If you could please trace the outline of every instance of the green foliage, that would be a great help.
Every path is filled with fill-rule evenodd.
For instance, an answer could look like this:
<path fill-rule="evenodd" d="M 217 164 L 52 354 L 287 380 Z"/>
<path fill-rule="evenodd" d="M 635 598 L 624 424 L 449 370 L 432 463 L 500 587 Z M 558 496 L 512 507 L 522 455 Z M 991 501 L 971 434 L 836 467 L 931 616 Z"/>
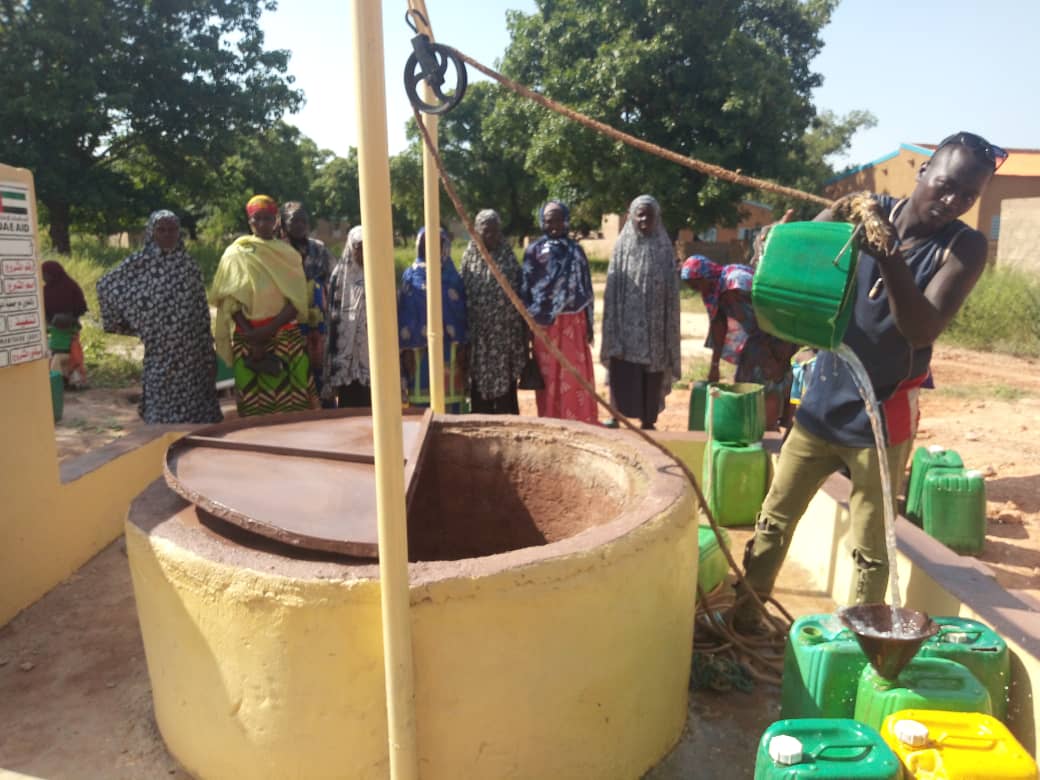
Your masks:
<path fill-rule="evenodd" d="M 360 224 L 360 206 L 358 156 L 356 148 L 351 147 L 346 158 L 334 157 L 321 166 L 312 181 L 306 203 L 312 217 L 334 220 L 344 220 L 352 225 Z"/>
<path fill-rule="evenodd" d="M 105 333 L 94 321 L 85 321 L 80 336 L 90 386 L 101 388 L 122 388 L 138 383 L 141 377 L 143 352 L 136 340 Z"/>
<path fill-rule="evenodd" d="M 546 192 L 534 175 L 525 168 L 525 150 L 528 138 L 520 100 L 496 84 L 481 82 L 469 87 L 464 101 L 439 120 L 438 146 L 449 174 L 455 183 L 464 206 L 472 212 L 471 217 L 484 208 L 492 208 L 499 212 L 506 235 L 530 234 L 535 231 L 534 206 L 546 200 Z M 406 130 L 414 148 L 413 155 L 419 155 L 422 141 L 413 121 Z M 454 213 L 454 208 L 445 195 L 442 199 L 442 213 Z"/>
<path fill-rule="evenodd" d="M 990 268 L 984 273 L 943 336 L 943 340 L 970 348 L 1030 357 L 1040 356 L 1040 280 L 1034 275 L 1018 271 Z"/>
<path fill-rule="evenodd" d="M 331 152 L 320 150 L 312 140 L 302 135 L 297 128 L 279 120 L 270 128 L 242 141 L 237 151 L 224 162 L 217 175 L 220 181 L 220 194 L 211 199 L 203 210 L 206 215 L 203 231 L 204 239 L 211 242 L 225 240 L 232 235 L 248 233 L 249 229 L 245 207 L 250 197 L 259 193 L 268 194 L 280 203 L 291 200 L 306 200 L 313 181 L 317 178 L 319 167 L 333 156 Z"/>
<path fill-rule="evenodd" d="M 512 41 L 502 63 L 505 73 L 580 111 L 628 133 L 682 154 L 761 177 L 791 182 L 804 173 L 800 160 L 815 113 L 811 93 L 822 81 L 809 67 L 822 45 L 819 32 L 829 20 L 835 0 L 757 0 L 692 3 L 687 0 L 633 0 L 606 4 L 592 0 L 540 0 L 536 14 L 508 13 Z M 598 227 L 601 213 L 623 211 L 638 192 L 652 192 L 661 202 L 666 223 L 672 230 L 684 224 L 697 228 L 734 220 L 738 203 L 748 192 L 629 148 L 526 103 L 520 110 L 526 141 L 526 167 L 551 195 L 571 201 L 573 227 Z"/>
<path fill-rule="evenodd" d="M 876 117 L 868 111 L 853 111 L 841 117 L 826 109 L 816 116 L 804 136 L 801 143 L 792 148 L 788 155 L 790 168 L 799 173 L 784 183 L 807 192 L 820 192 L 824 183 L 839 173 L 827 159 L 847 151 L 856 132 L 876 126 Z M 795 209 L 795 218 L 806 220 L 813 218 L 820 210 L 820 205 L 790 199 L 768 193 L 759 193 L 756 197 L 773 206 L 779 214 L 789 208 Z"/>
<path fill-rule="evenodd" d="M 7 140 L 7 162 L 34 170 L 38 196 L 57 251 L 69 252 L 69 224 L 110 230 L 111 215 L 140 222 L 166 190 L 180 190 L 183 196 L 209 193 L 214 171 L 235 151 L 240 139 L 268 126 L 287 109 L 295 109 L 302 97 L 286 75 L 288 52 L 264 50 L 259 20 L 262 9 L 275 7 L 274 0 L 154 0 L 11 0 L 0 4 L 0 55 L 6 70 L 0 85 L 0 135 Z"/>

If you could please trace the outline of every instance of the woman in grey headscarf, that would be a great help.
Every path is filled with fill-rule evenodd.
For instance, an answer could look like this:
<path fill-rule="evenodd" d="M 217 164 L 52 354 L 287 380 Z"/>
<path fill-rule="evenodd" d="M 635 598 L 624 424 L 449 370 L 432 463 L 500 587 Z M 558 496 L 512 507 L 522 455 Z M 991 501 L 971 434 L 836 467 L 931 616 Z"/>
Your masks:
<path fill-rule="evenodd" d="M 109 332 L 137 336 L 144 344 L 144 362 L 139 413 L 146 424 L 217 423 L 223 418 L 216 392 L 216 360 L 205 287 L 200 269 L 185 247 L 178 218 L 172 211 L 160 210 L 151 215 L 144 234 L 144 246 L 98 280 L 96 287 L 103 328 Z"/>
<path fill-rule="evenodd" d="M 328 328 L 323 365 L 322 395 L 326 400 L 337 399 L 339 407 L 371 407 L 371 396 L 363 260 L 362 228 L 359 224 L 350 230 L 341 259 L 332 271 L 329 281 Z"/>
<path fill-rule="evenodd" d="M 681 376 L 680 330 L 678 282 L 674 249 L 661 222 L 660 204 L 650 195 L 642 195 L 631 202 L 627 220 L 615 245 L 609 265 L 604 300 L 601 361 L 608 368 L 610 388 L 616 407 L 628 417 L 639 418 L 644 429 L 653 429 L 665 395 L 670 391 L 672 382 Z"/>
<path fill-rule="evenodd" d="M 527 328 L 522 318 L 509 301 L 481 256 L 476 244 L 471 240 L 462 258 L 460 271 L 465 289 L 470 335 L 471 410 L 475 413 L 500 414 L 518 414 L 517 381 L 527 359 Z M 486 209 L 477 213 L 475 227 L 497 266 L 508 280 L 514 292 L 519 294 L 521 286 L 521 268 L 511 247 L 502 235 L 500 218 L 496 210 Z"/>

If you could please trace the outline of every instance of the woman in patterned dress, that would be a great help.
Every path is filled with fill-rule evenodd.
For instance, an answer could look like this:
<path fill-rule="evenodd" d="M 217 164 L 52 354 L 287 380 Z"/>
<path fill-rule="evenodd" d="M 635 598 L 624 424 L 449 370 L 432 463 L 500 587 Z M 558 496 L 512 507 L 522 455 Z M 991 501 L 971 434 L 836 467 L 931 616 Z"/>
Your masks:
<path fill-rule="evenodd" d="M 609 369 L 609 383 L 615 406 L 626 416 L 639 418 L 643 429 L 653 429 L 665 397 L 670 391 L 672 383 L 681 376 L 680 331 L 678 282 L 674 249 L 662 224 L 660 206 L 652 196 L 641 195 L 630 203 L 628 218 L 614 247 L 608 269 L 604 302 L 601 361 Z"/>
<path fill-rule="evenodd" d="M 593 340 L 593 293 L 588 261 L 580 245 L 568 236 L 569 210 L 560 201 L 550 201 L 542 208 L 541 221 L 545 235 L 529 244 L 524 253 L 522 272 L 522 298 L 529 313 L 563 354 L 591 386 L 594 382 L 593 361 L 590 346 Z M 539 416 L 579 420 L 593 424 L 597 422 L 596 400 L 593 394 L 581 387 L 539 340 L 535 338 L 533 349 L 545 387 L 535 391 Z"/>
<path fill-rule="evenodd" d="M 767 430 L 776 430 L 786 414 L 793 378 L 791 358 L 799 348 L 760 329 L 754 314 L 751 297 L 754 271 L 751 267 L 740 264 L 722 266 L 701 255 L 693 255 L 683 262 L 680 278 L 691 288 L 700 292 L 709 320 L 709 332 L 704 346 L 712 349 L 711 367 L 707 378 L 709 382 L 718 382 L 720 359 L 736 365 L 735 381 L 762 384 L 764 389 Z"/>
<path fill-rule="evenodd" d="M 216 307 L 215 338 L 218 354 L 234 368 L 239 416 L 307 410 L 318 404 L 301 324 L 314 325 L 321 313 L 312 308 L 312 288 L 307 281 L 298 253 L 285 242 L 274 238 L 278 204 L 268 196 L 256 195 L 246 207 L 252 234 L 241 237 L 225 250 L 213 281 L 210 302 Z"/>
<path fill-rule="evenodd" d="M 329 285 L 328 334 L 323 365 L 323 400 L 337 400 L 339 407 L 371 407 L 370 368 L 367 329 L 362 228 L 359 224 L 350 230 L 341 259 L 332 272 Z"/>
<path fill-rule="evenodd" d="M 216 364 L 205 288 L 200 270 L 184 247 L 178 217 L 171 211 L 162 210 L 152 213 L 145 231 L 143 249 L 127 257 L 122 263 L 99 279 L 96 286 L 103 327 L 106 331 L 140 337 L 144 347 L 144 362 L 139 413 L 145 423 L 213 423 L 222 420 L 215 384 Z"/>
<path fill-rule="evenodd" d="M 500 414 L 518 414 L 517 381 L 527 359 L 528 349 L 527 327 L 496 281 L 474 242 L 470 241 L 461 261 L 461 276 L 464 285 L 471 338 L 469 363 L 471 411 L 475 413 Z M 509 282 L 514 292 L 521 293 L 521 269 L 512 248 L 502 235 L 500 218 L 496 210 L 486 209 L 477 213 L 475 227 L 497 266 Z"/>
<path fill-rule="evenodd" d="M 301 324 L 300 328 L 306 338 L 308 357 L 318 394 L 322 395 L 322 370 L 327 334 L 327 304 L 329 296 L 329 278 L 335 264 L 325 243 L 309 236 L 310 228 L 309 215 L 301 201 L 290 201 L 283 204 L 280 209 L 278 229 L 275 234 L 286 241 L 300 254 L 305 275 L 312 287 L 313 306 L 321 312 L 321 320 L 314 326 Z"/>
<path fill-rule="evenodd" d="M 427 353 L 427 309 L 425 243 L 425 227 L 417 235 L 416 259 L 402 276 L 398 294 L 399 345 L 401 350 L 402 372 L 407 383 L 409 403 L 415 406 L 426 406 L 430 405 L 429 386 L 429 364 Z M 469 333 L 466 305 L 465 288 L 450 256 L 451 241 L 447 232 L 441 229 L 441 273 L 443 344 L 445 373 L 445 408 L 448 413 L 458 413 L 465 398 L 466 386 L 465 382 Z"/>

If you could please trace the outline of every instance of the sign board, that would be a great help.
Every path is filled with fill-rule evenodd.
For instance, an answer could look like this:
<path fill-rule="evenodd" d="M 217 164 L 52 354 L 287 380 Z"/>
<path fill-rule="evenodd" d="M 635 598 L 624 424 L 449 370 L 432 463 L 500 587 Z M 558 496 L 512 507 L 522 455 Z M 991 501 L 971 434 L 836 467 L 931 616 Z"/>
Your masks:
<path fill-rule="evenodd" d="M 28 171 L 0 165 L 0 368 L 46 358 L 45 326 L 42 302 L 42 284 L 39 270 L 38 249 L 35 215 L 35 197 L 32 176 Z"/>

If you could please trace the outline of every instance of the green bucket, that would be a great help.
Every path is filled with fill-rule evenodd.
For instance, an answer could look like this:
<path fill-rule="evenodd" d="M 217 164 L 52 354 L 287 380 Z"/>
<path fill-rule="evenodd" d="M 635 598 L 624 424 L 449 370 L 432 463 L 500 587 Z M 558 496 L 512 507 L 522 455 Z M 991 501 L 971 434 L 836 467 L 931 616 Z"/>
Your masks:
<path fill-rule="evenodd" d="M 705 431 L 705 426 L 707 399 L 709 383 L 700 379 L 692 384 L 688 412 L 688 431 Z"/>
<path fill-rule="evenodd" d="M 765 430 L 765 414 L 764 389 L 761 384 L 743 382 L 741 383 L 719 383 L 708 389 L 707 393 L 712 396 L 707 403 L 711 424 L 710 433 L 712 438 L 718 441 L 742 444 L 749 444 L 761 440 Z"/>
<path fill-rule="evenodd" d="M 841 342 L 852 313 L 855 285 L 855 273 L 858 254 L 852 238 L 854 226 L 840 222 L 795 222 L 775 225 L 769 232 L 753 280 L 752 297 L 756 320 L 763 330 L 789 342 L 830 350 L 836 348 Z"/>

